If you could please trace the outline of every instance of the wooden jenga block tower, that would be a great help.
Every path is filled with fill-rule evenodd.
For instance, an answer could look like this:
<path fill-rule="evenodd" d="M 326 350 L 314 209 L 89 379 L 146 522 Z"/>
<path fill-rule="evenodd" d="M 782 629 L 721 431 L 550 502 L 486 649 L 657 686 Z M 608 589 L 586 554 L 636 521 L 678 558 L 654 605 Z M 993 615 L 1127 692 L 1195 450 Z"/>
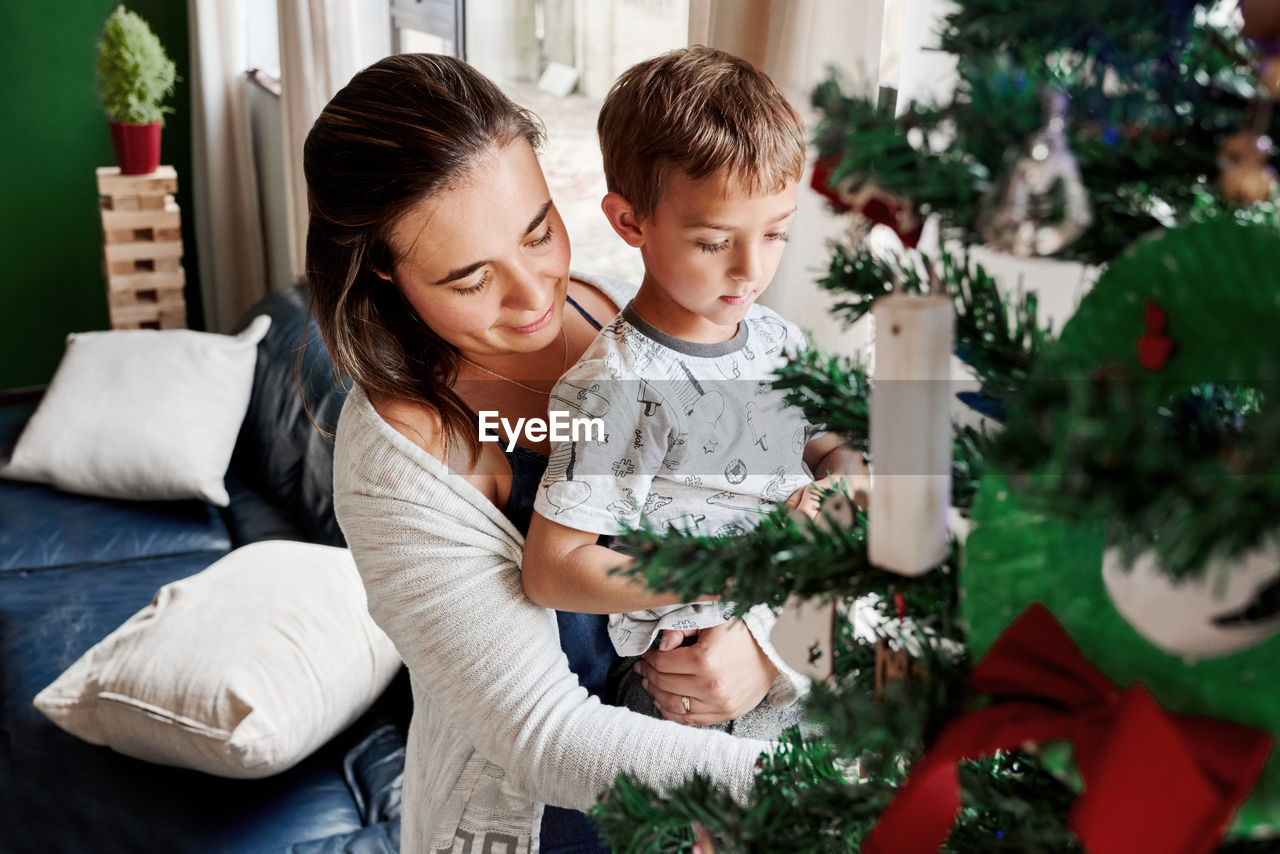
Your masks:
<path fill-rule="evenodd" d="M 173 166 L 161 166 L 155 173 L 123 176 L 117 167 L 97 168 L 99 204 L 104 234 L 104 261 L 111 326 L 117 329 L 151 328 L 156 329 L 184 328 L 187 324 L 184 292 L 185 276 L 181 261 L 183 253 L 180 212 L 173 195 L 177 188 L 177 175 Z"/>

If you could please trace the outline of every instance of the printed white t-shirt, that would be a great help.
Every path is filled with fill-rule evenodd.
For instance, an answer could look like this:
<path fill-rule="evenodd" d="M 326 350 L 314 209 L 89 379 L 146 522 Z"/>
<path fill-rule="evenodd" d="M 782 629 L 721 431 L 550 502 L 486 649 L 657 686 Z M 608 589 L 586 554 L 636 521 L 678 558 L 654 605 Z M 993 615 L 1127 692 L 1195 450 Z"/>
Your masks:
<path fill-rule="evenodd" d="M 761 518 L 813 478 L 801 459 L 806 442 L 816 434 L 799 409 L 783 404 L 783 392 L 772 389 L 773 371 L 804 343 L 800 329 L 764 306 L 754 304 L 731 340 L 712 344 L 686 342 L 655 329 L 628 306 L 600 333 L 552 391 L 549 411 L 566 413 L 569 419 L 595 418 L 604 422 L 603 439 L 580 432 L 577 441 L 555 442 L 534 506 L 535 511 L 562 525 L 591 533 L 614 535 L 641 524 L 717 536 L 743 534 L 756 526 Z M 644 653 L 661 628 L 703 628 L 723 621 L 732 606 L 722 602 L 672 606 L 610 617 L 610 632 L 620 656 Z"/>

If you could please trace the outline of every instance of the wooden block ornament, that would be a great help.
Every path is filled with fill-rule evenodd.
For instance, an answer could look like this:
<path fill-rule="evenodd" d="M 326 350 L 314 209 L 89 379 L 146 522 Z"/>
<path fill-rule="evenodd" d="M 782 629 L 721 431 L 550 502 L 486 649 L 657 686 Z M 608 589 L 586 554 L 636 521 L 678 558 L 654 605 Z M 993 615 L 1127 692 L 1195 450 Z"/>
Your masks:
<path fill-rule="evenodd" d="M 791 596 L 786 601 L 771 632 L 770 641 L 784 662 L 795 671 L 812 680 L 827 681 L 833 677 L 836 621 L 846 617 L 837 615 L 837 603 L 831 599 L 807 599 Z M 847 529 L 855 524 L 855 504 L 845 495 L 835 492 L 823 499 L 815 524 L 818 529 L 830 533 L 836 528 Z"/>
<path fill-rule="evenodd" d="M 812 680 L 825 681 L 832 677 L 834 666 L 834 636 L 837 604 L 833 601 L 804 600 L 793 596 L 787 599 L 770 635 L 770 642 L 784 662 L 795 671 Z"/>
<path fill-rule="evenodd" d="M 871 491 L 868 518 L 868 556 L 875 566 L 911 577 L 923 575 L 944 561 L 948 548 L 946 521 L 949 507 L 952 446 L 950 414 L 950 358 L 953 336 L 953 312 L 950 298 L 942 295 L 919 296 L 896 293 L 879 299 L 872 308 L 875 342 L 870 404 Z"/>

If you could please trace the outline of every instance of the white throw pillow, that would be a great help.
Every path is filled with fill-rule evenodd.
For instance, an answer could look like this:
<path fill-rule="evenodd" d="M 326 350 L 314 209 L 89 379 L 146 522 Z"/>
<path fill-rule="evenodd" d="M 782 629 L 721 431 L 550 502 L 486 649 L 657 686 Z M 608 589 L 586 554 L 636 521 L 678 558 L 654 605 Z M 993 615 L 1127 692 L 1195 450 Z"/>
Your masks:
<path fill-rule="evenodd" d="M 20 436 L 7 465 L 0 466 L 0 476 L 48 484 L 70 492 L 135 500 L 204 499 L 222 507 L 229 503 L 224 478 L 251 395 L 258 345 L 270 326 L 270 316 L 260 315 L 238 336 L 179 330 L 125 330 L 69 334 L 66 350 L 48 390 Z"/>
<path fill-rule="evenodd" d="M 265 541 L 236 549 L 202 572 L 161 587 L 154 600 L 93 647 L 34 698 L 34 705 L 58 726 L 84 740 L 144 760 L 234 778 L 264 777 L 290 768 L 349 725 L 379 697 L 401 665 L 395 647 L 368 614 L 363 585 L 348 549 L 289 541 Z"/>

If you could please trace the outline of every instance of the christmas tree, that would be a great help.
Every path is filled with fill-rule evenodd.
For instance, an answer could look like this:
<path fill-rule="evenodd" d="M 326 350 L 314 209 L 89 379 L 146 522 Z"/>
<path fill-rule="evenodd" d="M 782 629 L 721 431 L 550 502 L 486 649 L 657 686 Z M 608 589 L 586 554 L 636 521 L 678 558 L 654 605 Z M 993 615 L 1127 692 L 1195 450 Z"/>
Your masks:
<path fill-rule="evenodd" d="M 1244 0 L 1230 22 L 1214 23 L 1212 3 L 958 0 L 938 44 L 958 59 L 959 83 L 950 102 L 897 109 L 845 94 L 833 78 L 812 95 L 821 116 L 813 187 L 853 220 L 850 241 L 835 248 L 824 284 L 847 322 L 905 299 L 943 300 L 954 314 L 954 350 L 981 386 L 962 395 L 983 425 L 949 426 L 952 532 L 935 554 L 912 543 L 908 558 L 884 560 L 886 535 L 872 532 L 879 492 L 893 487 L 900 447 L 874 439 L 875 399 L 893 385 L 854 357 L 805 352 L 778 376 L 791 401 L 870 456 L 874 479 L 869 513 L 833 495 L 816 522 L 774 512 L 756 532 L 733 540 L 635 531 L 636 572 L 653 587 L 690 597 L 718 589 L 740 605 L 807 606 L 817 643 L 797 666 L 822 676 L 805 702 L 820 735 L 791 734 L 762 764 L 750 804 L 738 805 L 702 778 L 662 794 L 623 777 L 595 811 L 610 844 L 619 852 L 688 851 L 697 836 L 704 851 L 1260 852 L 1280 850 L 1280 691 L 1272 677 L 1280 645 L 1280 350 L 1271 339 L 1280 324 L 1280 236 L 1276 174 L 1267 162 L 1280 129 L 1280 1 Z M 1099 269 L 1098 281 L 1057 336 L 1038 323 L 1035 296 L 1003 288 L 967 252 L 973 246 L 1081 261 Z M 901 238 L 901 252 L 874 253 L 861 239 L 872 224 L 888 225 Z M 941 239 L 925 252 L 918 244 L 931 217 Z M 877 357 L 886 326 L 876 317 Z M 919 533 L 909 518 L 898 537 Z"/>

